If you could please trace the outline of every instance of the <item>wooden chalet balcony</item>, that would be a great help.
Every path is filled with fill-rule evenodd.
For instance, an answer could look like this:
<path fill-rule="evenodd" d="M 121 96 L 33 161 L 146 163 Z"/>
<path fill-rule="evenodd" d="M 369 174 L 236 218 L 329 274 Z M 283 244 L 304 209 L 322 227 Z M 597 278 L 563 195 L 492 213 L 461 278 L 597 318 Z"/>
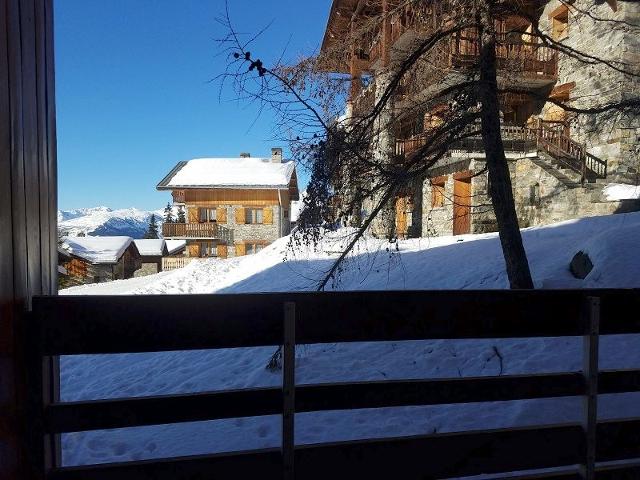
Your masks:
<path fill-rule="evenodd" d="M 509 40 L 505 34 L 499 34 L 496 49 L 496 53 L 498 64 L 498 69 L 503 69 L 513 73 L 528 76 L 538 76 L 544 78 L 553 79 L 557 78 L 558 60 L 557 51 L 538 43 L 532 42 Z M 449 66 L 455 68 L 463 67 L 475 63 L 478 59 L 480 52 L 480 41 L 476 34 L 458 35 L 451 39 L 449 46 Z"/>
<path fill-rule="evenodd" d="M 220 226 L 216 223 L 163 223 L 162 230 L 163 237 L 168 238 L 195 239 L 195 238 L 208 239 L 218 239 L 227 241 L 231 241 L 233 236 L 233 230 L 225 227 Z"/>
<path fill-rule="evenodd" d="M 506 152 L 518 152 L 541 151 L 549 155 L 564 167 L 568 168 L 581 175 L 581 182 L 594 181 L 598 178 L 607 178 L 607 162 L 587 152 L 585 146 L 573 140 L 557 129 L 551 128 L 542 123 L 536 128 L 532 128 L 514 125 L 501 125 L 501 135 Z M 400 158 L 407 158 L 424 146 L 429 138 L 429 132 L 424 132 L 405 139 L 396 140 L 395 154 Z M 479 132 L 480 126 L 471 126 L 477 133 L 452 143 L 449 147 L 450 151 L 473 152 L 484 152 L 483 141 Z"/>
<path fill-rule="evenodd" d="M 498 33 L 496 52 L 498 60 L 498 68 L 507 70 L 521 76 L 555 80 L 557 76 L 558 56 L 556 51 L 536 42 L 510 36 L 505 33 Z M 425 38 L 447 22 L 451 14 L 443 2 L 427 2 L 417 6 L 412 4 L 399 7 L 392 12 L 390 18 L 389 47 L 393 56 L 393 48 L 404 52 L 418 39 Z M 471 65 L 477 61 L 479 54 L 479 39 L 475 31 L 467 30 L 456 35 L 441 43 L 435 50 L 439 67 L 446 66 L 452 69 L 457 69 Z M 369 51 L 368 59 L 371 69 L 382 58 L 384 49 L 381 28 L 374 32 L 368 32 L 363 40 L 364 45 L 369 45 L 364 49 Z M 501 24 L 497 23 L 496 28 L 500 30 Z"/>

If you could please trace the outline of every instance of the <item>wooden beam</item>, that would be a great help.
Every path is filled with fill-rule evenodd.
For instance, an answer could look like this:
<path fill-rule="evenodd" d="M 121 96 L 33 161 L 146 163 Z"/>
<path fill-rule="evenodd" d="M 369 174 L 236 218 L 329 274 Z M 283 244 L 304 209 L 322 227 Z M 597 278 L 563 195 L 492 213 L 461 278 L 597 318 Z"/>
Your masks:
<path fill-rule="evenodd" d="M 232 302 L 227 295 L 172 295 L 156 297 L 88 296 L 51 298 L 39 297 L 34 300 L 35 317 L 42 327 L 45 355 L 96 353 L 116 353 L 278 345 L 282 338 L 281 308 L 284 301 L 295 301 L 298 311 L 297 340 L 299 344 L 365 341 L 384 341 L 448 338 L 517 338 L 541 336 L 582 336 L 588 327 L 578 313 L 585 291 L 409 291 L 387 292 L 383 296 L 376 292 L 350 292 L 251 294 L 234 295 Z M 640 333 L 640 317 L 629 318 L 627 311 L 640 311 L 640 295 L 637 290 L 614 293 L 604 290 L 592 292 L 602 298 L 602 334 Z M 335 321 L 326 322 L 326 311 L 331 311 Z"/>
<path fill-rule="evenodd" d="M 418 380 L 403 380 L 302 385 L 296 387 L 295 412 L 304 412 L 328 410 L 360 409 L 401 406 L 497 401 L 583 395 L 586 389 L 580 373 L 549 374 Z M 60 403 L 49 405 L 45 411 L 46 432 L 59 433 L 231 418 L 281 414 L 282 410 L 280 390 L 276 388 L 255 388 L 227 391 Z M 600 372 L 599 378 L 601 394 L 640 391 L 640 370 Z"/>

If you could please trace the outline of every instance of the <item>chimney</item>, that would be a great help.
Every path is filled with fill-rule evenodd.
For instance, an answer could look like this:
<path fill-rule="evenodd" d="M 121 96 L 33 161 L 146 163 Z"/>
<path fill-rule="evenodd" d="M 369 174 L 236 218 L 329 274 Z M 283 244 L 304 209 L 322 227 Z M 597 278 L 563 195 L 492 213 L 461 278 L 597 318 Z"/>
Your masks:
<path fill-rule="evenodd" d="M 282 148 L 272 148 L 271 151 L 271 158 L 273 163 L 282 163 Z"/>
<path fill-rule="evenodd" d="M 249 152 L 241 152 L 240 154 L 240 158 L 250 158 L 251 156 Z"/>

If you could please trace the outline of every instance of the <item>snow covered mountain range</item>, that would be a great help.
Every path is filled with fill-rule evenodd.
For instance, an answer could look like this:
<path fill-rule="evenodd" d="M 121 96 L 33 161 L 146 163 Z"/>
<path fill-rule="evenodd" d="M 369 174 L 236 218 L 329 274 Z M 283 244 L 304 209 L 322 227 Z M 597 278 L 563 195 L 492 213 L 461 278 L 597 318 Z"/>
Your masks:
<path fill-rule="evenodd" d="M 155 214 L 160 232 L 163 215 L 163 210 L 145 211 L 136 208 L 120 209 L 114 210 L 104 206 L 58 211 L 58 228 L 60 235 L 65 236 L 69 235 L 74 236 L 81 234 L 95 236 L 129 236 L 135 239 L 142 238 L 147 230 L 151 215 Z"/>

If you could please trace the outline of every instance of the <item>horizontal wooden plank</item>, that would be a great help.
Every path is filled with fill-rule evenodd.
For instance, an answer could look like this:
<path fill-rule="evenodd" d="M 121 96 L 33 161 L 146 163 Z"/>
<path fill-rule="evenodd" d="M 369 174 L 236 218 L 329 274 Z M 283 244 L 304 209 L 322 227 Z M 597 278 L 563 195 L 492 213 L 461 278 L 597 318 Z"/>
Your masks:
<path fill-rule="evenodd" d="M 621 289 L 619 290 L 610 289 L 608 290 L 595 290 L 593 295 L 601 297 L 601 317 L 600 334 L 617 334 L 640 333 L 640 315 L 636 314 L 640 311 L 640 289 L 626 290 Z"/>
<path fill-rule="evenodd" d="M 180 350 L 250 346 L 277 345 L 281 343 L 283 306 L 280 295 L 181 295 L 159 296 L 86 296 L 38 297 L 34 303 L 34 313 L 41 325 L 43 341 L 43 355 L 55 355 L 93 353 L 115 353 Z"/>
<path fill-rule="evenodd" d="M 302 386 L 296 388 L 296 412 L 327 410 L 358 409 L 403 406 L 428 405 L 511 400 L 580 395 L 584 392 L 584 382 L 581 374 L 568 373 L 564 374 L 519 375 L 494 377 L 474 377 L 445 379 L 376 381 Z"/>
<path fill-rule="evenodd" d="M 279 449 L 266 449 L 255 451 L 185 457 L 170 459 L 129 462 L 88 466 L 56 468 L 49 472 L 46 480 L 193 480 L 216 479 L 247 479 L 258 478 L 262 480 L 273 479 L 282 479 L 282 464 Z"/>
<path fill-rule="evenodd" d="M 579 460 L 582 447 L 582 430 L 577 424 L 532 428 L 523 428 L 358 441 L 296 447 L 295 457 L 296 477 L 308 480 L 335 478 L 356 478 L 379 479 L 399 478 L 408 479 L 441 478 L 454 472 L 458 474 L 490 473 L 575 464 Z M 243 478 L 282 479 L 282 474 L 276 459 L 279 453 L 273 450 L 247 453 L 233 456 L 215 455 L 167 460 L 56 469 L 50 473 L 49 480 L 70 480 L 91 478 L 92 480 L 167 479 L 173 480 L 199 478 Z"/>
<path fill-rule="evenodd" d="M 492 401 L 502 401 L 580 395 L 584 394 L 584 380 L 580 373 L 547 374 L 423 380 L 402 380 L 305 385 L 296 387 L 296 412 L 353 409 Z M 230 418 L 280 414 L 282 410 L 282 397 L 280 388 L 255 388 L 241 390 L 78 402 L 59 403 L 48 406 L 44 417 L 48 433 L 57 433 Z M 640 391 L 640 370 L 600 372 L 601 393 L 616 393 L 626 391 Z"/>
<path fill-rule="evenodd" d="M 155 396 L 134 398 L 58 403 L 45 407 L 45 427 L 48 433 L 58 433 L 174 423 L 280 414 L 282 410 L 282 394 L 280 388 L 258 388 L 231 391 Z"/>
<path fill-rule="evenodd" d="M 625 462 L 614 465 L 602 465 L 597 467 L 597 480 L 636 480 L 640 478 L 640 464 L 637 460 L 634 462 Z"/>
<path fill-rule="evenodd" d="M 627 309 L 640 307 L 638 290 L 618 292 L 598 291 L 519 291 L 503 290 L 498 291 L 434 291 L 289 293 L 222 295 L 120 296 L 42 297 L 34 299 L 34 310 L 42 323 L 45 354 L 114 353 L 273 345 L 281 343 L 283 305 L 285 301 L 296 301 L 298 316 L 296 330 L 298 344 L 388 340 L 392 341 L 437 338 L 495 338 L 582 335 L 586 330 L 580 314 L 586 295 L 603 295 L 602 334 L 640 332 L 640 316 L 630 316 Z"/>
<path fill-rule="evenodd" d="M 334 478 L 352 478 L 385 479 L 401 477 L 405 479 L 442 478 L 483 473 L 487 474 L 569 466 L 580 463 L 584 449 L 584 436 L 580 424 L 556 425 L 440 434 L 433 435 L 344 442 L 296 447 L 296 475 L 307 480 Z M 90 478 L 94 480 L 116 480 L 220 478 L 243 478 L 280 479 L 282 475 L 280 455 L 277 449 L 270 449 L 228 454 L 222 454 L 77 467 L 56 468 L 47 476 L 51 480 L 73 480 Z M 606 450 L 624 449 L 636 440 L 639 419 L 603 422 L 598 429 L 598 444 L 606 445 Z M 624 452 L 634 455 L 640 446 L 637 442 Z M 635 472 L 636 465 L 628 465 L 629 471 Z M 618 473 L 623 472 L 625 467 L 620 466 Z M 616 467 L 601 467 L 601 471 Z M 614 476 L 606 478 L 636 478 Z M 556 478 L 573 478 L 558 475 Z"/>
<path fill-rule="evenodd" d="M 599 421 L 597 427 L 596 457 L 598 461 L 615 461 L 627 459 L 640 459 L 640 418 L 630 418 L 621 420 L 617 419 L 613 420 Z"/>

